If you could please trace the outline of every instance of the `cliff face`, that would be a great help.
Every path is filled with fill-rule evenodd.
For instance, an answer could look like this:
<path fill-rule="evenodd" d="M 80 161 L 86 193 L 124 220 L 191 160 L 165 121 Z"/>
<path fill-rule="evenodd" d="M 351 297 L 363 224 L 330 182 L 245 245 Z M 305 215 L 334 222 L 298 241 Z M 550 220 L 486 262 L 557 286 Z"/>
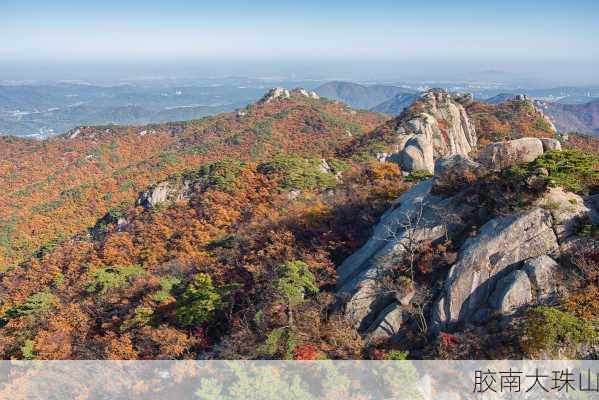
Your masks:
<path fill-rule="evenodd" d="M 433 89 L 425 93 L 410 107 L 403 112 L 396 120 L 396 131 L 398 135 L 398 152 L 392 156 L 392 160 L 398 162 L 404 171 L 424 170 L 430 173 L 434 173 L 434 160 L 442 156 L 458 154 L 466 155 L 478 144 L 475 129 L 469 118 L 463 105 L 446 91 L 439 89 Z"/>

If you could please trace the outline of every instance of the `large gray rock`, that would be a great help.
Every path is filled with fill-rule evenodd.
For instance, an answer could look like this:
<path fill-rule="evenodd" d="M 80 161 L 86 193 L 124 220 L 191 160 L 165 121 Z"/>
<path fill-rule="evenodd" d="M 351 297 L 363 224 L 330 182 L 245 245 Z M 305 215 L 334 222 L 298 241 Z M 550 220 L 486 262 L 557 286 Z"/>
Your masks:
<path fill-rule="evenodd" d="M 526 273 L 520 270 L 517 270 L 510 273 L 506 276 L 498 280 L 495 290 L 488 301 L 491 308 L 503 315 L 507 315 L 511 314 L 523 306 L 531 303 L 532 299 L 532 289 L 530 281 Z"/>
<path fill-rule="evenodd" d="M 281 87 L 277 87 L 269 90 L 265 95 L 260 101 L 260 103 L 270 103 L 278 99 L 285 99 L 290 97 L 290 92 L 288 89 Z"/>
<path fill-rule="evenodd" d="M 137 201 L 137 204 L 142 206 L 147 209 L 155 208 L 159 204 L 170 201 L 177 201 L 188 200 L 191 192 L 192 186 L 190 181 L 185 180 L 183 181 L 165 181 L 161 182 L 141 193 Z"/>
<path fill-rule="evenodd" d="M 406 143 L 403 151 L 398 154 L 397 159 L 402 170 L 407 171 L 426 171 L 432 174 L 434 171 L 433 147 L 431 142 L 421 135 L 417 135 L 410 138 Z"/>
<path fill-rule="evenodd" d="M 556 150 L 561 152 L 562 148 L 561 144 L 558 139 L 546 138 L 541 138 L 540 140 L 542 141 L 543 147 L 544 152 Z"/>
<path fill-rule="evenodd" d="M 404 170 L 409 171 L 420 169 L 433 173 L 434 165 L 434 159 L 445 155 L 460 154 L 466 155 L 476 147 L 477 141 L 475 130 L 462 104 L 455 100 L 447 91 L 440 89 L 434 89 L 422 94 L 414 106 L 403 113 L 397 118 L 398 148 L 398 154 L 390 159 L 400 162 Z"/>
<path fill-rule="evenodd" d="M 429 205 L 436 203 L 441 199 L 430 194 L 432 179 L 420 183 L 404 194 L 397 200 L 398 206 L 390 210 L 383 215 L 380 222 L 375 226 L 372 236 L 364 246 L 345 260 L 337 269 L 339 277 L 338 282 L 337 295 L 344 305 L 346 318 L 358 328 L 363 330 L 368 328 L 383 308 L 393 301 L 392 295 L 382 293 L 381 286 L 382 277 L 387 271 L 389 259 L 393 257 L 401 257 L 405 250 L 403 246 L 406 234 L 403 224 Z M 412 237 L 426 238 L 437 235 L 441 237 L 440 229 L 433 230 L 421 228 L 413 233 Z"/>
<path fill-rule="evenodd" d="M 467 320 L 486 303 L 500 273 L 506 269 L 526 259 L 558 251 L 558 243 L 552 227 L 552 219 L 550 213 L 540 208 L 534 208 L 513 215 L 494 219 L 484 225 L 477 236 L 468 239 L 461 248 L 458 262 L 452 266 L 445 283 L 443 293 L 435 306 L 432 324 L 436 329 L 450 328 L 459 322 Z"/>
<path fill-rule="evenodd" d="M 398 333 L 403 321 L 403 314 L 401 306 L 396 303 L 392 303 L 383 310 L 368 330 L 367 337 L 367 341 L 370 342 L 386 339 L 393 336 Z"/>
<path fill-rule="evenodd" d="M 445 198 L 431 194 L 432 180 L 427 180 L 417 185 L 399 198 L 396 206 L 383 215 L 379 224 L 375 226 L 373 235 L 363 247 L 345 260 L 338 269 L 339 276 L 337 290 L 337 295 L 344 307 L 347 318 L 357 327 L 363 330 L 368 328 L 384 308 L 392 302 L 401 300 L 396 298 L 381 286 L 382 279 L 390 268 L 404 261 L 410 250 L 411 244 L 441 239 L 464 223 L 459 219 L 471 208 L 457 196 Z"/>
<path fill-rule="evenodd" d="M 438 193 L 456 193 L 468 184 L 473 182 L 485 174 L 485 169 L 478 163 L 471 160 L 466 156 L 460 154 L 450 155 L 438 159 L 435 164 L 435 171 L 432 191 Z"/>
<path fill-rule="evenodd" d="M 554 228 L 560 243 L 564 243 L 569 238 L 575 235 L 578 231 L 582 220 L 585 220 L 590 211 L 582 197 L 572 192 L 567 192 L 559 187 L 551 188 L 537 201 L 538 205 L 550 211 L 553 218 Z"/>
<path fill-rule="evenodd" d="M 303 88 L 297 88 L 293 90 L 292 93 L 298 94 L 305 97 L 315 99 L 320 99 L 320 97 L 317 93 L 313 91 L 309 91 Z"/>
<path fill-rule="evenodd" d="M 401 195 L 394 203 L 395 205 L 381 216 L 380 222 L 374 227 L 373 232 L 370 238 L 362 247 L 347 258 L 343 262 L 337 269 L 340 283 L 344 283 L 355 274 L 366 268 L 369 261 L 371 261 L 375 254 L 381 250 L 393 240 L 392 233 L 399 229 L 401 217 L 416 212 L 419 206 L 434 202 L 440 201 L 440 197 L 435 197 L 430 195 L 432 184 L 432 180 L 429 179 L 418 184 Z"/>
<path fill-rule="evenodd" d="M 538 157 L 543 154 L 543 144 L 540 139 L 527 137 L 508 141 L 493 143 L 486 146 L 480 151 L 479 158 L 479 162 L 488 168 L 494 170 L 500 170 L 514 165 L 526 163 L 533 161 Z"/>
<path fill-rule="evenodd" d="M 522 269 L 528 276 L 532 285 L 535 296 L 535 301 L 538 303 L 543 303 L 552 297 L 557 291 L 557 278 L 556 274 L 559 267 L 557 263 L 550 257 L 546 255 L 544 255 L 527 260 L 524 263 Z"/>

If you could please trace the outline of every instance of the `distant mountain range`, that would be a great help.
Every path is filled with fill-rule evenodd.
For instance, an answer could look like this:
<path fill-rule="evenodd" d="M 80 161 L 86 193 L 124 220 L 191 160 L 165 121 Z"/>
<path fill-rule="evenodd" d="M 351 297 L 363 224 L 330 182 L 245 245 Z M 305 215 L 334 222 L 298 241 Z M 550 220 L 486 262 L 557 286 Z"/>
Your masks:
<path fill-rule="evenodd" d="M 136 105 L 130 105 L 101 107 L 84 104 L 63 108 L 56 108 L 45 111 L 23 112 L 4 112 L 0 114 L 0 132 L 22 136 L 31 136 L 41 138 L 52 136 L 64 132 L 77 126 L 86 125 L 119 124 L 143 124 L 195 119 L 221 112 L 229 111 L 237 106 L 244 105 L 241 103 L 234 103 L 229 105 L 215 106 L 184 106 L 155 110 L 149 109 Z"/>
<path fill-rule="evenodd" d="M 399 115 L 404 109 L 408 107 L 417 99 L 419 95 L 415 93 L 401 93 L 388 100 L 370 109 L 373 111 L 384 113 L 392 115 Z"/>
<path fill-rule="evenodd" d="M 141 124 L 193 119 L 239 108 L 259 99 L 266 90 L 263 85 L 273 86 L 270 82 L 254 81 L 239 81 L 224 80 L 212 84 L 208 82 L 199 83 L 195 86 L 168 85 L 164 86 L 148 86 L 128 84 L 108 86 L 68 83 L 40 84 L 0 85 L 0 134 L 5 134 L 43 138 L 59 134 L 80 125 L 125 124 Z"/>
<path fill-rule="evenodd" d="M 599 136 L 599 98 L 589 100 L 589 97 L 583 96 L 571 95 L 554 102 L 542 100 L 537 100 L 533 103 L 540 109 L 552 120 L 558 131 L 565 133 L 575 131 L 581 133 Z M 515 98 L 517 95 L 513 93 L 502 93 L 484 100 L 485 103 L 495 105 L 507 102 Z M 586 98 L 587 102 L 580 102 Z"/>
<path fill-rule="evenodd" d="M 540 101 L 535 102 L 539 108 L 540 108 L 549 116 L 556 126 L 558 130 L 563 132 L 576 131 L 583 133 L 591 134 L 595 136 L 599 136 L 599 98 L 590 102 L 582 104 L 563 104 Z"/>
<path fill-rule="evenodd" d="M 490 98 L 484 100 L 485 103 L 495 105 L 505 102 L 512 99 L 516 97 L 518 95 L 515 93 L 502 93 L 497 95 Z"/>
<path fill-rule="evenodd" d="M 103 86 L 84 83 L 43 83 L 0 85 L 0 135 L 10 135 L 46 138 L 65 132 L 78 126 L 117 124 L 135 125 L 195 119 L 240 108 L 259 99 L 267 87 L 278 86 L 289 88 L 295 86 L 314 87 L 319 82 L 272 81 L 254 78 L 225 78 L 186 83 L 165 82 L 150 84 L 126 84 Z M 597 122 L 596 102 L 599 97 L 599 87 L 593 86 L 577 87 L 561 87 L 542 89 L 521 89 L 506 87 L 502 93 L 495 89 L 477 90 L 462 85 L 448 87 L 449 83 L 428 83 L 455 92 L 474 92 L 475 98 L 494 105 L 508 101 L 521 92 L 533 97 L 552 119 L 559 130 L 596 134 L 599 127 Z M 407 83 L 387 84 L 361 84 L 339 80 L 321 84 L 313 90 L 322 97 L 343 102 L 354 108 L 368 110 L 397 116 L 418 98 L 420 90 L 426 90 L 427 85 L 411 86 Z"/>
<path fill-rule="evenodd" d="M 373 109 L 382 104 L 397 96 L 413 95 L 418 92 L 410 89 L 388 85 L 363 85 L 350 82 L 343 82 L 335 81 L 329 82 L 314 89 L 316 93 L 323 97 L 344 102 L 352 107 L 362 109 Z M 385 108 L 391 108 L 387 105 Z"/>
<path fill-rule="evenodd" d="M 524 93 L 537 99 L 543 101 L 550 102 L 558 104 L 581 104 L 588 103 L 598 98 L 586 95 L 574 94 L 561 97 L 549 96 L 539 96 L 534 94 L 534 91 L 521 91 L 520 93 Z M 514 98 L 518 93 L 511 92 L 509 93 L 501 93 L 489 98 L 485 99 L 484 102 L 490 104 L 498 104 Z"/>

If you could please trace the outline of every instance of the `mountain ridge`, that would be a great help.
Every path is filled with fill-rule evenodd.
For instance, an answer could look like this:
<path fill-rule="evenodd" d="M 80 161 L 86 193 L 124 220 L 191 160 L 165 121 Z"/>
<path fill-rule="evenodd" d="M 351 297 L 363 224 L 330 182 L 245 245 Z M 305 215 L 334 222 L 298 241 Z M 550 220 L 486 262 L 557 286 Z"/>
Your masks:
<path fill-rule="evenodd" d="M 588 103 L 576 104 L 566 104 L 552 103 L 541 101 L 536 101 L 539 107 L 550 116 L 560 131 L 566 133 L 572 131 L 576 131 L 583 133 L 591 134 L 595 136 L 599 136 L 599 98 Z"/>
<path fill-rule="evenodd" d="M 497 339 L 494 321 L 535 321 L 512 311 L 513 304 L 537 306 L 523 291 L 509 296 L 512 281 L 493 284 L 493 296 L 476 303 L 482 321 L 477 342 L 471 340 L 471 331 L 454 326 L 456 309 L 476 286 L 452 284 L 447 270 L 460 264 L 456 282 L 470 282 L 473 263 L 464 262 L 464 240 L 491 265 L 504 266 L 512 258 L 513 243 L 518 244 L 518 257 L 538 256 L 528 251 L 547 250 L 573 239 L 587 250 L 584 228 L 593 236 L 592 201 L 589 191 L 597 189 L 596 158 L 570 149 L 568 140 L 560 139 L 530 99 L 524 97 L 496 106 L 475 102 L 471 95 L 456 96 L 438 88 L 427 92 L 397 117 L 353 109 L 340 102 L 319 98 L 306 90 L 274 88 L 255 104 L 232 112 L 198 120 L 134 127 L 118 126 L 80 127 L 45 142 L 3 137 L 12 158 L 0 159 L 0 183 L 14 190 L 0 193 L 0 243 L 5 269 L 0 276 L 0 353 L 4 358 L 73 359 L 331 359 L 384 358 L 403 350 L 418 358 L 446 358 L 533 355 L 537 347 L 476 346 Z M 503 330 L 500 339 L 519 346 L 516 334 L 524 335 L 526 326 Z M 416 162 L 425 148 L 430 149 L 431 171 L 422 171 Z M 523 271 L 532 267 L 518 264 L 513 278 L 525 286 Z M 369 257 L 378 248 L 393 252 L 397 257 Z M 419 215 L 419 206 L 425 223 L 396 219 Z M 575 295 L 595 292 L 582 281 Z M 410 249 L 414 263 L 406 263 L 401 249 Z M 552 183 L 568 188 L 572 193 L 547 189 Z M 498 241 L 484 240 L 497 225 Z M 543 239 L 528 246 L 538 227 Z M 537 260 L 555 271 L 554 260 Z M 437 305 L 443 298 L 453 302 L 450 308 Z M 487 301 L 493 309 L 484 314 Z"/>
<path fill-rule="evenodd" d="M 294 92 L 290 98 L 266 104 L 255 104 L 236 111 L 194 121 L 153 124 L 143 127 L 121 126 L 81 127 L 54 138 L 43 141 L 4 138 L 0 140 L 10 142 L 10 157 L 0 161 L 0 165 L 6 173 L 2 176 L 3 184 L 14 189 L 0 195 L 1 204 L 20 204 L 19 218 L 12 222 L 5 220 L 15 209 L 10 207 L 0 214 L 0 219 L 6 232 L 5 240 L 15 235 L 15 227 L 22 223 L 30 226 L 18 240 L 25 249 L 37 244 L 38 226 L 52 230 L 52 224 L 40 223 L 56 217 L 75 221 L 85 216 L 98 214 L 91 210 L 95 207 L 105 210 L 119 203 L 158 178 L 174 172 L 185 164 L 193 165 L 202 162 L 216 161 L 224 152 L 235 158 L 242 159 L 275 153 L 284 150 L 300 154 L 304 152 L 302 140 L 310 138 L 312 148 L 328 153 L 329 140 L 350 140 L 350 135 L 359 133 L 361 129 L 370 130 L 384 121 L 386 117 L 373 113 L 353 111 L 342 104 L 309 98 Z M 85 207 L 91 208 L 80 216 L 75 216 L 73 206 L 81 200 L 61 194 L 68 188 L 84 192 L 84 196 L 92 195 L 93 199 Z M 45 209 L 48 215 L 37 213 L 37 218 L 29 217 L 31 210 Z M 101 194 L 93 195 L 96 189 L 101 193 L 112 193 L 113 198 L 103 199 Z M 75 234 L 78 224 L 74 224 L 69 230 Z M 43 190 L 48 186 L 55 188 L 52 193 Z M 93 225 L 93 220 L 87 219 L 86 225 Z M 1 264 L 5 264 L 7 255 L 3 255 Z M 52 176 L 52 182 L 45 179 L 48 174 Z M 61 210 L 67 211 L 69 216 L 63 215 Z M 72 178 L 79 184 L 69 183 Z"/>
<path fill-rule="evenodd" d="M 329 99 L 342 101 L 355 108 L 362 109 L 371 109 L 399 94 L 415 93 L 415 91 L 395 86 L 385 85 L 363 85 L 351 82 L 337 81 L 334 81 L 323 84 L 313 90 L 320 95 Z"/>

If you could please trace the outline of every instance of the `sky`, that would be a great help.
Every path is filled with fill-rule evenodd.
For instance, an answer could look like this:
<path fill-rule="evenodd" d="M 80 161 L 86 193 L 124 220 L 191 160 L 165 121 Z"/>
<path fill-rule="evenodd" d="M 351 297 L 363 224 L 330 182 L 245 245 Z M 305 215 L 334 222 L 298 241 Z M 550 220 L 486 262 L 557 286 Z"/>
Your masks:
<path fill-rule="evenodd" d="M 494 65 L 554 63 L 592 68 L 599 64 L 599 22 L 599 0 L 566 1 L 544 0 L 459 1 L 347 0 L 207 1 L 195 0 L 1 0 L 0 5 L 0 64 L 79 64 L 103 62 L 271 62 L 341 62 L 345 60 L 357 60 L 362 62 L 413 63 L 437 62 Z"/>

